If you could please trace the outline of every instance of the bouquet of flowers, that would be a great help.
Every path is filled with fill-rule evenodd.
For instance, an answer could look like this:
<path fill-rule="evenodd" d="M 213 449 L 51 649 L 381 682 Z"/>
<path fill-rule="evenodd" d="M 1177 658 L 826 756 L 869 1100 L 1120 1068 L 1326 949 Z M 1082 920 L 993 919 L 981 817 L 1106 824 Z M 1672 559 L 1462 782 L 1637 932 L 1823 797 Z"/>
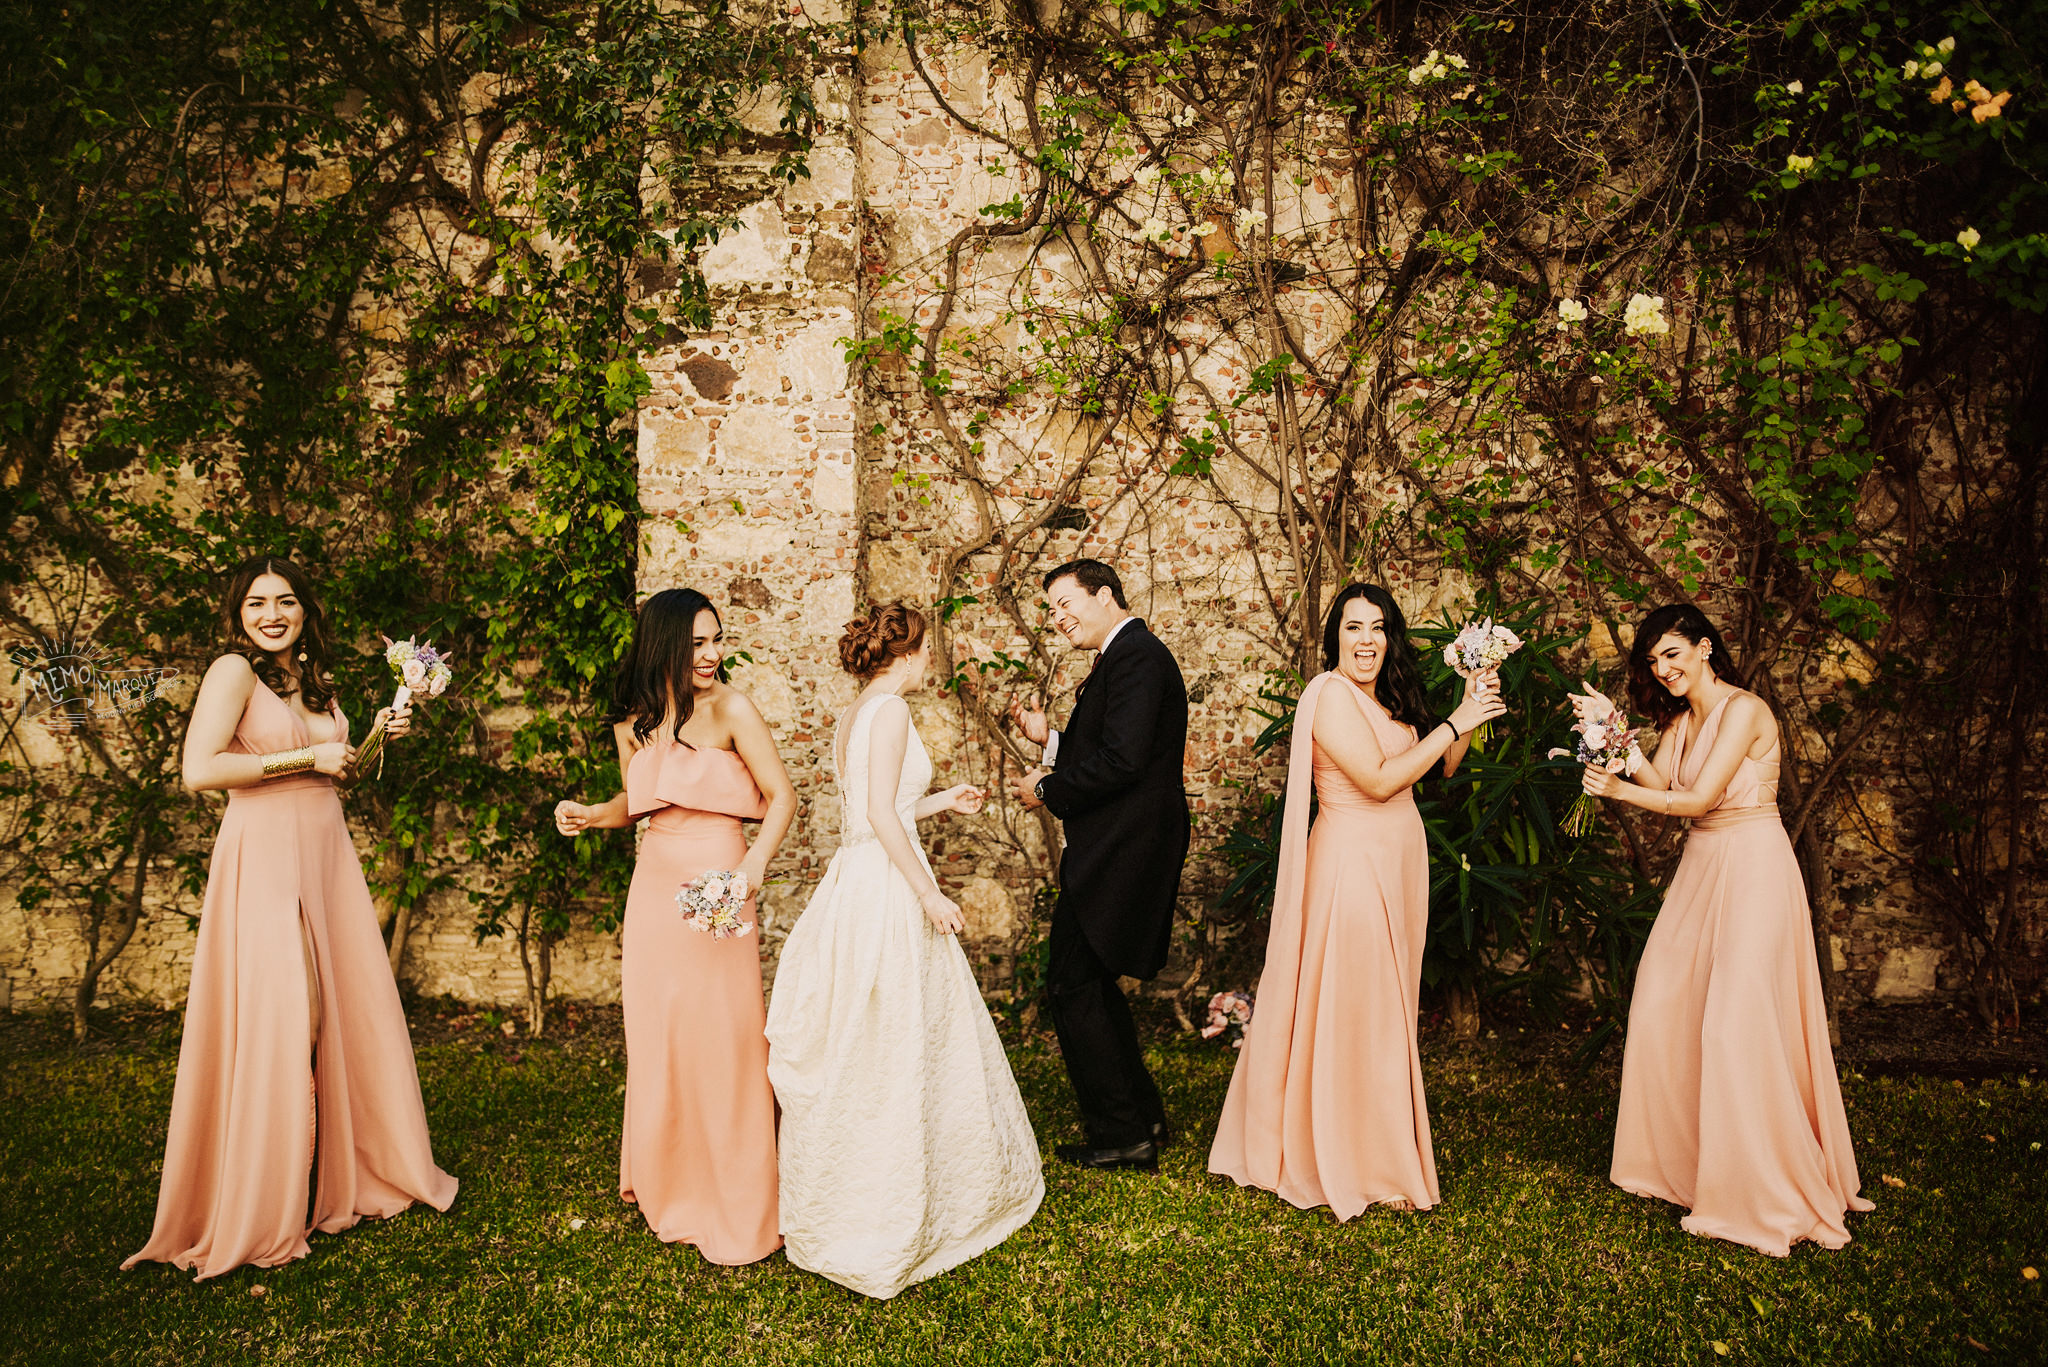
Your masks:
<path fill-rule="evenodd" d="M 743 872 L 714 870 L 682 885 L 674 896 L 686 924 L 719 940 L 751 933 L 755 927 L 740 916 L 748 895 L 748 880 Z"/>
<path fill-rule="evenodd" d="M 391 706 L 395 710 L 407 706 L 416 692 L 423 692 L 429 697 L 441 697 L 453 677 L 448 657 L 434 650 L 430 644 L 417 644 L 410 638 L 397 641 L 384 637 L 386 644 L 385 657 L 399 683 Z M 381 722 L 372 731 L 358 751 L 357 766 L 363 769 L 375 758 L 381 775 L 381 759 L 386 736 L 385 729 Z"/>
<path fill-rule="evenodd" d="M 1207 1006 L 1207 1019 L 1200 1033 L 1205 1040 L 1215 1038 L 1234 1027 L 1238 1034 L 1231 1040 L 1232 1048 L 1241 1048 L 1245 1029 L 1248 1025 L 1252 1015 L 1254 999 L 1252 994 L 1244 992 L 1223 992 L 1213 995 Z"/>
<path fill-rule="evenodd" d="M 1571 755 L 1582 765 L 1594 765 L 1614 774 L 1632 774 L 1643 761 L 1636 731 L 1625 724 L 1625 715 L 1608 699 L 1589 686 L 1586 694 L 1597 703 L 1581 709 L 1572 727 L 1578 738 L 1575 750 L 1553 748 L 1547 753 L 1551 759 Z M 1561 823 L 1561 829 L 1573 838 L 1582 837 L 1593 825 L 1596 806 L 1591 795 L 1582 792 Z"/>
<path fill-rule="evenodd" d="M 1465 625 L 1444 649 L 1444 661 L 1459 677 L 1468 679 L 1477 674 L 1496 668 L 1524 644 L 1519 636 L 1506 626 L 1496 624 L 1488 617 Z M 1483 723 L 1473 734 L 1474 741 L 1484 741 L 1490 732 L 1490 723 Z"/>

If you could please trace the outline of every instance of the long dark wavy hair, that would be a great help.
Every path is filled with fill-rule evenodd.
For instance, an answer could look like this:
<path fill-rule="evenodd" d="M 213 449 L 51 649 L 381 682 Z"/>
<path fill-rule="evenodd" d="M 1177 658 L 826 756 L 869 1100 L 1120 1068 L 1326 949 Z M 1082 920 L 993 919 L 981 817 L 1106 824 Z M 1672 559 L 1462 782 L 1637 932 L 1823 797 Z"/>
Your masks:
<path fill-rule="evenodd" d="M 722 618 L 708 597 L 694 589 L 678 588 L 656 592 L 639 609 L 630 648 L 615 677 L 612 708 L 607 724 L 631 719 L 636 739 L 644 743 L 666 717 L 672 717 L 672 735 L 680 742 L 682 730 L 694 712 L 694 696 L 692 636 L 697 615 L 708 610 L 722 623 Z M 722 662 L 716 677 L 725 683 L 728 673 Z"/>
<path fill-rule="evenodd" d="M 1396 721 L 1413 727 L 1418 736 L 1426 735 L 1441 720 L 1429 707 L 1421 669 L 1409 636 L 1404 614 L 1387 589 L 1377 585 L 1354 583 L 1341 590 L 1330 605 L 1323 633 L 1324 668 L 1334 671 L 1338 661 L 1340 628 L 1346 604 L 1361 597 L 1381 610 L 1388 644 L 1375 686 L 1375 697 Z"/>
<path fill-rule="evenodd" d="M 299 691 L 306 711 L 316 714 L 328 711 L 335 702 L 336 692 L 331 673 L 333 650 L 326 616 L 307 573 L 286 557 L 257 555 L 242 562 L 229 574 L 218 623 L 221 647 L 248 660 L 259 679 L 282 699 Z M 284 579 L 304 612 L 301 634 L 290 650 L 299 665 L 297 679 L 274 659 L 271 653 L 251 638 L 242 624 L 241 607 L 257 579 L 271 573 Z"/>
<path fill-rule="evenodd" d="M 1731 652 L 1715 627 L 1700 609 L 1690 604 L 1681 603 L 1662 606 L 1649 613 L 1635 631 L 1628 660 L 1627 685 L 1630 703 L 1637 713 L 1650 719 L 1661 730 L 1687 711 L 1688 704 L 1670 693 L 1651 670 L 1651 654 L 1660 640 L 1673 633 L 1696 645 L 1704 641 L 1712 646 L 1706 663 L 1714 676 L 1737 687 L 1743 686 Z"/>

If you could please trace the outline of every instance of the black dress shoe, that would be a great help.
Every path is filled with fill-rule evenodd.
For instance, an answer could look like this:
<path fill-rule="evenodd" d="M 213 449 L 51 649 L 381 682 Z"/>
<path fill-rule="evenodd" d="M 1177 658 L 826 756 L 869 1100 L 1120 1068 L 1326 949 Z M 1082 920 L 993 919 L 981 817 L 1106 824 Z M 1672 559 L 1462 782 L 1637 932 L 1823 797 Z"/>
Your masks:
<path fill-rule="evenodd" d="M 1162 1151 L 1175 1143 L 1179 1136 L 1167 1121 L 1162 1120 L 1153 1124 L 1151 1128 L 1152 1142 L 1157 1149 Z"/>
<path fill-rule="evenodd" d="M 1127 1147 L 1107 1148 L 1084 1144 L 1064 1144 L 1056 1147 L 1056 1156 L 1063 1161 L 1078 1167 L 1097 1170 L 1126 1169 L 1155 1170 L 1157 1165 L 1157 1146 L 1149 1139 Z"/>

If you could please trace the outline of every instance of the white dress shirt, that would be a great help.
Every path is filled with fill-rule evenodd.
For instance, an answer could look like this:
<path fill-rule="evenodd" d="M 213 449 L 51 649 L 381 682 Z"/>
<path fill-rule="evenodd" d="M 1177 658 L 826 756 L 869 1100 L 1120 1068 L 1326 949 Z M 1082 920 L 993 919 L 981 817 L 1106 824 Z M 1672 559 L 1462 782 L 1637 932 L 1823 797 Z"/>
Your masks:
<path fill-rule="evenodd" d="M 1041 762 L 1043 767 L 1050 768 L 1055 767 L 1060 738 L 1060 731 L 1050 729 L 1047 742 L 1043 749 Z M 1137 618 L 1133 614 L 1120 620 L 1109 632 L 1096 652 L 1098 665 L 1100 659 L 1120 632 Z"/>

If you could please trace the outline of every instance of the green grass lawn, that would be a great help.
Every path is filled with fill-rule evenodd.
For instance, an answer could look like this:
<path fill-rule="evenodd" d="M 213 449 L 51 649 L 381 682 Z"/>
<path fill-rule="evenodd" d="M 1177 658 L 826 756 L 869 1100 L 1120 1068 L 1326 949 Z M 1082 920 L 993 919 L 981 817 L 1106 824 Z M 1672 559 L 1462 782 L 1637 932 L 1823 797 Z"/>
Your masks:
<path fill-rule="evenodd" d="M 1802 1246 L 1784 1261 L 1681 1233 L 1677 1210 L 1624 1194 L 1605 1182 L 1614 1098 L 1612 1070 L 1585 1075 L 1500 1052 L 1425 1041 L 1444 1205 L 1424 1216 L 1372 1212 L 1346 1225 L 1205 1175 L 1206 1143 L 1233 1061 L 1228 1049 L 1171 1039 L 1153 1054 L 1172 1112 L 1190 1131 L 1154 1176 L 1082 1174 L 1049 1164 L 1046 1205 L 1026 1229 L 994 1252 L 883 1304 L 771 1260 L 728 1270 L 656 1241 L 614 1194 L 623 1065 L 612 1042 L 592 1037 L 516 1051 L 463 1040 L 423 1045 L 418 1057 L 439 1159 L 464 1185 L 451 1213 L 418 1212 L 313 1241 L 313 1255 L 284 1269 L 243 1269 L 202 1286 L 172 1268 L 116 1269 L 148 1234 L 175 1065 L 169 1031 L 109 1051 L 38 1045 L 0 1058 L 0 1361 L 37 1364 L 410 1363 L 1072 1363 L 1267 1362 L 1851 1363 L 2048 1362 L 2044 1284 L 2021 1271 L 2048 1264 L 2048 1086 L 1849 1078 L 1844 1085 L 1872 1214 L 1851 1218 L 1855 1243 L 1836 1254 Z M 1073 1114 L 1055 1052 L 1037 1037 L 1011 1049 L 1044 1146 L 1072 1137 Z"/>

